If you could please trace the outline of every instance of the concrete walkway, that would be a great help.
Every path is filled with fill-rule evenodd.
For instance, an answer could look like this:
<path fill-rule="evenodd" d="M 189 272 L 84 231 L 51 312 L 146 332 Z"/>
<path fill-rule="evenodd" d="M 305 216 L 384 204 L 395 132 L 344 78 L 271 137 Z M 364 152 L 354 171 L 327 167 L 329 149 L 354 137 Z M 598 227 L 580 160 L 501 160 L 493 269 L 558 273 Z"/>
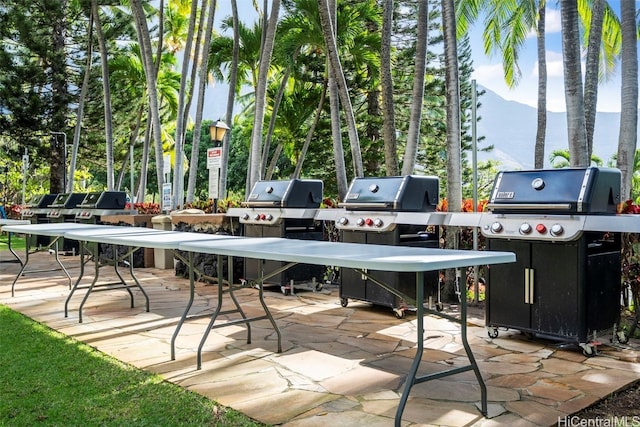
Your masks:
<path fill-rule="evenodd" d="M 136 269 L 137 274 L 151 301 L 151 311 L 145 313 L 143 296 L 136 292 L 136 308 L 130 308 L 128 295 L 122 289 L 92 293 L 84 309 L 84 323 L 78 323 L 78 308 L 83 292 L 71 299 L 69 318 L 64 318 L 63 305 L 68 293 L 67 282 L 60 271 L 26 274 L 17 283 L 15 297 L 11 297 L 11 285 L 20 265 L 6 262 L 11 254 L 0 250 L 0 302 L 30 317 L 132 365 L 163 375 L 167 380 L 204 395 L 264 423 L 294 427 L 338 425 L 343 426 L 391 426 L 415 347 L 415 315 L 408 313 L 406 319 L 397 319 L 389 308 L 376 308 L 360 302 L 350 302 L 347 308 L 340 306 L 337 287 L 327 287 L 321 292 L 302 292 L 286 296 L 279 292 L 266 292 L 266 301 L 283 333 L 283 352 L 278 355 L 275 335 L 267 320 L 252 324 L 252 344 L 246 344 L 246 328 L 238 325 L 213 330 L 203 351 L 203 370 L 196 370 L 196 349 L 209 318 L 187 321 L 177 339 L 177 359 L 171 362 L 169 341 L 188 298 L 188 280 L 174 277 L 172 270 Z M 482 416 L 476 406 L 481 396 L 472 371 L 414 386 L 403 416 L 403 425 L 482 426 L 506 425 L 511 426 L 551 425 L 640 379 L 640 344 L 633 339 L 628 345 L 610 345 L 610 336 L 603 336 L 598 357 L 586 358 L 579 349 L 559 347 L 555 342 L 528 339 L 516 331 L 500 331 L 500 336 L 492 341 L 485 332 L 482 310 L 470 308 L 469 340 L 488 388 L 490 419 Z M 425 352 L 421 370 L 424 374 L 467 363 L 456 325 L 429 315 L 425 319 Z M 216 285 L 198 284 L 193 313 L 209 313 L 216 302 Z M 249 316 L 262 313 L 254 288 L 236 292 Z M 34 267 L 42 268 L 53 265 L 53 256 L 43 252 L 32 257 Z M 61 257 L 73 277 L 79 274 L 79 258 Z M 110 275 L 113 269 L 105 268 L 101 274 Z"/>

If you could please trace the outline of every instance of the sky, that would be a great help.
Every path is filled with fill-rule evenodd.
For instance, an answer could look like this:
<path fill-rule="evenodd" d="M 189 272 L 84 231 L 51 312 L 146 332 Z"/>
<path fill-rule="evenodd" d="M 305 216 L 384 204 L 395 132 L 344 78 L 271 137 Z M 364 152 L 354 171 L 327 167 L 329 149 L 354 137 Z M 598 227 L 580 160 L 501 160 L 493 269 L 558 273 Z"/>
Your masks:
<path fill-rule="evenodd" d="M 486 87 L 505 99 L 519 102 L 537 108 L 537 52 L 535 34 L 531 32 L 521 53 L 520 60 L 521 79 L 517 88 L 509 88 L 504 80 L 500 54 L 489 57 L 484 54 L 482 35 L 482 22 L 480 21 L 471 29 L 470 38 L 475 71 L 472 76 L 479 85 Z M 546 55 L 548 79 L 547 96 L 547 110 L 557 112 L 566 112 L 564 94 L 561 37 L 561 22 L 559 5 L 554 2 L 547 2 L 546 21 Z M 611 79 L 599 85 L 597 110 L 604 112 L 620 112 L 620 69 L 619 62 Z M 619 0 L 613 0 L 608 2 L 619 14 Z M 640 7 L 640 2 L 636 1 L 637 8 Z"/>
<path fill-rule="evenodd" d="M 537 52 L 535 34 L 531 32 L 521 52 L 519 63 L 522 74 L 519 85 L 515 88 L 510 88 L 505 84 L 500 54 L 488 56 L 484 54 L 482 35 L 482 19 L 471 28 L 470 38 L 475 72 L 471 75 L 479 85 L 489 89 L 505 99 L 522 103 L 537 108 Z M 564 96 L 560 15 L 559 3 L 547 1 L 546 24 L 546 53 L 548 78 L 547 97 L 547 110 L 555 112 L 566 112 Z M 613 76 L 607 81 L 600 84 L 598 91 L 598 99 L 597 110 L 604 112 L 620 112 L 620 73 L 618 64 Z M 239 15 L 248 22 L 254 20 L 255 13 L 249 0 L 238 0 Z M 215 19 L 215 26 L 219 28 L 220 21 L 225 17 L 231 15 L 230 2 L 224 1 L 218 3 Z M 224 116 L 225 106 L 221 103 L 208 103 L 210 115 L 215 119 Z M 226 100 L 226 85 L 216 82 L 213 91 L 218 93 L 212 99 Z M 610 5 L 619 13 L 619 0 L 609 0 Z M 637 8 L 640 8 L 640 0 L 636 0 Z"/>

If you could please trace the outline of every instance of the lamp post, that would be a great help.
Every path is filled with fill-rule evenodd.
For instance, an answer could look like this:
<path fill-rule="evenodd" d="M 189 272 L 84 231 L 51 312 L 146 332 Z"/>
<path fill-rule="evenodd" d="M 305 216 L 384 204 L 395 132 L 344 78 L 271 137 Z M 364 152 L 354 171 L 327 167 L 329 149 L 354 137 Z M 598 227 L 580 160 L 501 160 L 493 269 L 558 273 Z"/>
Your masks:
<path fill-rule="evenodd" d="M 223 121 L 219 120 L 217 122 L 209 126 L 210 138 L 213 143 L 213 147 L 207 150 L 207 167 L 209 170 L 209 188 L 208 192 L 209 198 L 213 200 L 213 213 L 217 213 L 217 202 L 219 198 L 225 196 L 219 194 L 220 182 L 220 172 L 222 164 L 222 142 L 226 133 L 230 129 Z"/>

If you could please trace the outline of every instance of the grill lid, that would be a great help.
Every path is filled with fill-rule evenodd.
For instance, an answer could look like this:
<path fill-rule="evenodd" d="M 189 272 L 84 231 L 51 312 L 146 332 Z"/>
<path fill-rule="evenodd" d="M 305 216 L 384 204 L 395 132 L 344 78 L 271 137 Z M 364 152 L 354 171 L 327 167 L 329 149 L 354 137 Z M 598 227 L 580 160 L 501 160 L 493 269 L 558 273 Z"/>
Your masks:
<path fill-rule="evenodd" d="M 323 182 L 320 180 L 307 180 L 293 179 L 291 180 L 268 180 L 256 182 L 246 202 L 242 202 L 242 206 L 249 207 L 269 207 L 292 208 L 318 208 L 322 202 L 323 190 Z"/>
<path fill-rule="evenodd" d="M 104 191 L 102 192 L 95 192 L 87 193 L 82 202 L 76 206 L 79 208 L 86 209 L 125 209 L 126 205 L 126 193 L 121 191 Z"/>
<path fill-rule="evenodd" d="M 496 177 L 487 208 L 495 213 L 548 213 L 565 214 L 578 213 L 601 214 L 615 214 L 620 200 L 620 191 L 621 175 L 619 170 L 611 168 L 588 167 L 542 170 L 518 171 L 502 171 Z"/>
<path fill-rule="evenodd" d="M 439 200 L 439 178 L 431 176 L 406 175 L 408 176 L 378 177 L 363 177 L 354 179 L 343 202 L 340 206 L 352 210 L 370 210 L 406 212 L 428 212 L 435 211 Z"/>
<path fill-rule="evenodd" d="M 44 194 L 42 195 L 36 195 L 32 196 L 30 200 L 26 204 L 26 208 L 44 208 L 48 206 L 53 202 L 57 195 L 55 194 Z"/>
<path fill-rule="evenodd" d="M 56 196 L 53 202 L 49 206 L 50 208 L 69 209 L 76 208 L 79 204 L 83 202 L 84 198 L 86 197 L 86 193 L 61 193 Z"/>

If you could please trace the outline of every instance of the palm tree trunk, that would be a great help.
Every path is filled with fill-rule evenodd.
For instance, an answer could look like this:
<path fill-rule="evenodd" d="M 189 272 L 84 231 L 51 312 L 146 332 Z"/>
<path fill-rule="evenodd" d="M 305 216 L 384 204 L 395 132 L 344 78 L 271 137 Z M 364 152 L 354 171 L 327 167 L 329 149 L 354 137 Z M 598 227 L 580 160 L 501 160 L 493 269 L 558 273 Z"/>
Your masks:
<path fill-rule="evenodd" d="M 155 148 L 156 170 L 158 186 L 158 191 L 161 192 L 164 182 L 163 170 L 164 168 L 164 163 L 162 147 L 162 131 L 160 119 L 157 86 L 157 75 L 153 61 L 150 36 L 141 0 L 130 0 L 132 10 L 135 20 L 135 26 L 141 50 L 145 72 L 149 102 L 149 110 L 151 117 L 151 127 L 155 144 Z"/>
<path fill-rule="evenodd" d="M 336 171 L 336 179 L 339 199 L 344 200 L 348 190 L 348 186 L 344 153 L 343 148 L 342 134 L 340 122 L 340 110 L 338 88 L 330 66 L 327 61 L 326 67 L 327 81 L 329 92 L 329 97 L 331 120 L 331 128 L 334 156 L 334 160 Z M 330 0 L 331 17 L 335 20 L 336 10 L 336 4 L 335 0 Z"/>
<path fill-rule="evenodd" d="M 545 25 L 546 5 L 544 0 L 540 0 L 538 10 L 537 33 L 538 81 L 537 118 L 537 126 L 535 147 L 534 154 L 534 165 L 535 169 L 542 169 L 544 165 L 546 135 L 547 109 L 546 103 L 547 95 L 547 72 L 546 59 L 545 36 Z"/>
<path fill-rule="evenodd" d="M 461 169 L 461 135 L 459 79 L 455 16 L 454 0 L 441 0 L 444 38 L 445 68 L 446 105 L 447 139 L 447 196 L 449 212 L 460 212 L 462 208 Z M 446 280 L 444 290 L 444 298 L 451 301 L 454 297 L 456 276 L 454 271 L 450 269 L 446 271 Z M 458 227 L 447 227 L 445 247 L 451 249 L 457 249 L 459 232 Z"/>
<path fill-rule="evenodd" d="M 583 90 L 580 54 L 580 46 L 578 22 L 577 0 L 562 0 L 561 7 L 562 43 L 564 72 L 565 96 L 567 115 L 568 143 L 572 168 L 588 166 L 589 162 L 587 155 L 586 133 Z"/>
<path fill-rule="evenodd" d="M 636 149 L 638 130 L 638 67 L 637 44 L 637 31 L 635 2 L 624 0 L 621 4 L 621 29 L 622 39 L 621 62 L 621 107 L 620 128 L 618 146 L 617 166 L 622 172 L 621 198 L 628 199 L 631 195 L 634 160 L 634 156 Z"/>
<path fill-rule="evenodd" d="M 233 30 L 233 44 L 232 61 L 230 69 L 229 91 L 227 100 L 226 119 L 226 123 L 231 127 L 233 122 L 233 108 L 235 100 L 235 89 L 238 77 L 237 73 L 239 60 L 239 20 L 236 0 L 231 1 L 232 8 Z M 231 139 L 231 132 L 228 131 L 222 144 L 222 164 L 220 174 L 220 193 L 223 198 L 226 198 L 227 177 L 229 153 L 229 147 Z"/>
<path fill-rule="evenodd" d="M 80 136 L 82 128 L 82 123 L 84 112 L 84 104 L 88 93 L 90 78 L 90 73 L 92 61 L 93 21 L 93 12 L 91 12 L 88 26 L 87 49 L 86 62 L 82 85 L 79 97 L 76 123 L 72 145 L 72 150 L 69 168 L 69 176 L 68 178 L 66 192 L 73 192 L 74 186 L 74 174 L 76 167 Z"/>
<path fill-rule="evenodd" d="M 262 139 L 265 112 L 266 108 L 266 91 L 268 75 L 274 44 L 275 35 L 280 6 L 280 0 L 273 0 L 271 12 L 269 18 L 261 53 L 258 82 L 256 93 L 255 112 L 251 143 L 251 161 L 248 188 L 252 188 L 255 183 L 260 179 L 260 174 Z"/>
<path fill-rule="evenodd" d="M 354 171 L 354 175 L 358 177 L 364 176 L 362 157 L 352 104 L 349 95 L 344 74 L 339 57 L 334 32 L 328 0 L 319 0 L 319 14 L 331 70 L 338 88 L 338 93 L 343 107 L 347 125 L 350 142 Z"/>
<path fill-rule="evenodd" d="M 215 12 L 216 0 L 209 0 L 209 12 L 207 15 L 206 29 L 204 33 L 204 39 L 202 49 L 202 55 L 200 59 L 200 66 L 198 82 L 198 94 L 197 99 L 196 114 L 193 132 L 192 149 L 190 164 L 188 187 L 187 202 L 190 202 L 194 200 L 195 187 L 198 167 L 199 145 L 201 134 L 201 126 L 203 115 L 204 102 L 208 71 L 208 62 Z M 202 12 L 204 15 L 204 6 Z"/>
<path fill-rule="evenodd" d="M 402 175 L 408 175 L 413 173 L 417 157 L 418 146 L 420 138 L 420 127 L 422 119 L 422 109 L 424 98 L 425 70 L 426 66 L 427 43 L 428 31 L 428 0 L 420 0 L 418 7 L 418 18 L 416 48 L 416 55 L 411 109 L 405 156 L 403 162 Z"/>
<path fill-rule="evenodd" d="M 97 0 L 91 0 L 92 13 L 96 30 L 96 34 L 100 50 L 103 88 L 105 129 L 106 153 L 107 189 L 112 191 L 114 187 L 114 173 L 113 142 L 112 119 L 111 102 L 109 81 L 108 58 L 108 53 L 101 25 Z"/>
<path fill-rule="evenodd" d="M 391 37 L 393 22 L 394 0 L 383 1 L 383 18 L 381 48 L 381 74 L 383 126 L 383 135 L 385 159 L 385 163 L 387 171 L 387 175 L 392 176 L 398 174 L 396 131 L 393 94 L 394 92 L 392 75 L 391 70 Z"/>
<path fill-rule="evenodd" d="M 593 151 L 593 137 L 595 126 L 598 91 L 599 71 L 599 67 L 600 63 L 599 59 L 604 15 L 604 0 L 593 0 L 591 6 L 591 20 L 590 25 L 585 70 L 584 102 L 587 149 L 587 158 L 590 159 Z"/>
<path fill-rule="evenodd" d="M 191 10 L 187 37 L 183 56 L 181 78 L 178 99 L 178 107 L 175 136 L 174 155 L 173 197 L 172 208 L 182 206 L 184 198 L 184 175 L 183 160 L 184 126 L 186 116 L 185 112 L 186 94 L 191 69 L 191 53 L 194 40 L 194 34 L 196 26 L 196 20 L 198 8 L 198 2 L 194 0 L 191 4 Z M 201 17 L 204 17 L 205 8 L 201 7 Z M 196 81 L 192 79 L 191 86 Z M 194 63 L 193 70 L 197 67 Z M 202 25 L 199 30 L 202 31 Z"/>

